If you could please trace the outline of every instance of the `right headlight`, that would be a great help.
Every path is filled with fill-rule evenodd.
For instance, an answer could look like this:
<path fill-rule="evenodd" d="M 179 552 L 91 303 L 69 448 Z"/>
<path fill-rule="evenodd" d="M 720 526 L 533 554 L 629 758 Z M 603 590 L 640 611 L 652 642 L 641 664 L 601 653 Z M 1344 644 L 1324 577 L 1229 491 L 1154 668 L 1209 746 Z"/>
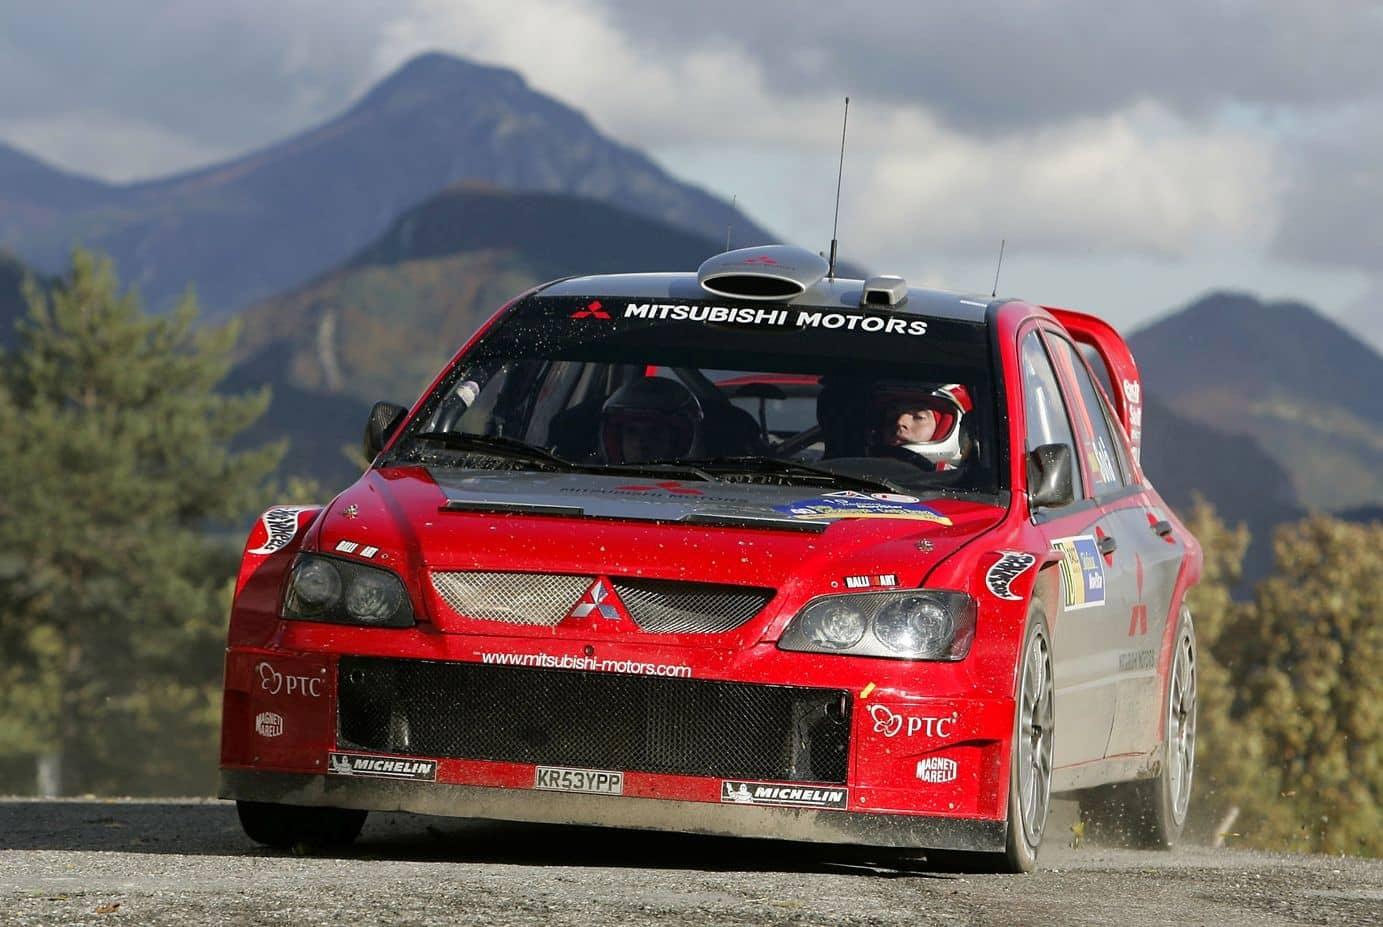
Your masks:
<path fill-rule="evenodd" d="M 808 603 L 790 622 L 777 644 L 787 650 L 920 660 L 960 661 L 968 654 L 975 633 L 976 601 L 966 593 L 942 590 L 915 590 L 821 596 Z"/>
<path fill-rule="evenodd" d="M 412 627 L 415 622 L 410 601 L 400 577 L 389 571 L 336 558 L 304 553 L 295 561 L 289 580 L 282 611 L 282 618 L 377 627 Z"/>

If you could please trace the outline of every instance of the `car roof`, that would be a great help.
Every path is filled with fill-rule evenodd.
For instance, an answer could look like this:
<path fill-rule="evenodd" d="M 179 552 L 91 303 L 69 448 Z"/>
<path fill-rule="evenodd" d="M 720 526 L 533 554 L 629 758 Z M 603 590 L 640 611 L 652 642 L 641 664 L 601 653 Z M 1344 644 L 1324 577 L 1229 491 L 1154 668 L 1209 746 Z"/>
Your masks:
<path fill-rule="evenodd" d="M 988 307 L 1009 303 L 1010 299 L 914 287 L 909 287 L 907 300 L 895 306 L 872 305 L 860 307 L 865 280 L 844 278 L 823 278 L 797 297 L 789 300 L 754 300 L 718 296 L 702 288 L 695 273 L 649 273 L 578 276 L 558 281 L 540 290 L 536 296 L 588 296 L 687 301 L 717 301 L 723 304 L 751 305 L 756 304 L 787 305 L 820 308 L 876 309 L 977 323 L 986 323 Z"/>

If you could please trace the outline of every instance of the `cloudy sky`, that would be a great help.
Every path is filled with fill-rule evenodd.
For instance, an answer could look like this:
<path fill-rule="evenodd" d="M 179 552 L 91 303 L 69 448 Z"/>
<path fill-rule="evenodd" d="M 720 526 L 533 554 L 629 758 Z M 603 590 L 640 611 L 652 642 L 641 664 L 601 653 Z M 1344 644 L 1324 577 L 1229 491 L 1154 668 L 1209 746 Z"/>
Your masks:
<path fill-rule="evenodd" d="M 583 110 L 606 132 L 651 154 L 672 171 L 729 198 L 786 239 L 823 249 L 829 240 L 843 96 L 852 97 L 840 233 L 842 253 L 873 268 L 952 289 L 989 289 L 1000 239 L 1008 239 L 1001 291 L 1086 308 L 1130 327 L 1218 286 L 1307 300 L 1383 346 L 1383 205 L 1383 4 L 1367 0 L 1174 0 L 1134 5 L 1095 0 L 1012 0 L 994 3 L 842 0 L 833 6 L 783 2 L 628 0 L 231 0 L 123 0 L 117 3 L 8 0 L 0 8 L 0 139 L 65 168 L 117 181 L 155 176 L 244 152 L 325 120 L 415 53 L 438 49 L 519 70 L 533 86 Z"/>

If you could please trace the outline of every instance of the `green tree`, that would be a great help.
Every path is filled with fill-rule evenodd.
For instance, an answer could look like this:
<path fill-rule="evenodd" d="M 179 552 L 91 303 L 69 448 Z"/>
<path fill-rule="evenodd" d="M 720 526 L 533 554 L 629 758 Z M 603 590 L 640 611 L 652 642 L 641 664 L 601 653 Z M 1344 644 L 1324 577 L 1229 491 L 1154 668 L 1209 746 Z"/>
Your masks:
<path fill-rule="evenodd" d="M 242 521 L 263 503 L 267 479 L 283 454 L 279 445 L 232 453 L 229 443 L 265 411 L 269 392 L 227 397 L 214 390 L 229 368 L 236 326 L 194 328 L 197 306 L 190 293 L 169 317 L 146 317 L 135 294 L 121 293 L 110 261 L 77 250 L 69 273 L 46 293 L 28 287 L 28 317 L 19 323 L 16 348 L 0 358 L 0 696 L 0 756 L 23 759 L 48 793 L 141 791 L 206 792 L 214 762 L 225 589 L 238 553 L 212 540 L 208 526 Z M 0 774 L 15 772 L 13 758 Z"/>
<path fill-rule="evenodd" d="M 1191 811 L 1192 827 L 1208 840 L 1220 837 L 1220 828 L 1232 828 L 1243 806 L 1262 802 L 1260 769 L 1263 761 L 1263 743 L 1257 732 L 1243 721 L 1245 710 L 1233 670 L 1237 667 L 1240 645 L 1237 636 L 1245 605 L 1234 601 L 1230 592 L 1242 579 L 1242 564 L 1251 538 L 1245 526 L 1228 527 L 1203 498 L 1197 497 L 1185 522 L 1202 546 L 1204 559 L 1201 581 L 1188 592 L 1187 603 L 1194 619 L 1198 645 L 1198 728 L 1196 762 Z"/>
<path fill-rule="evenodd" d="M 1316 851 L 1383 856 L 1383 672 L 1383 524 L 1363 525 L 1317 516 L 1278 529 L 1274 539 L 1275 571 L 1257 586 L 1254 602 L 1238 620 L 1235 635 L 1238 645 L 1234 673 L 1241 691 L 1243 721 L 1261 738 L 1266 758 L 1254 773 L 1272 795 L 1246 808 L 1241 830 L 1252 845 Z"/>

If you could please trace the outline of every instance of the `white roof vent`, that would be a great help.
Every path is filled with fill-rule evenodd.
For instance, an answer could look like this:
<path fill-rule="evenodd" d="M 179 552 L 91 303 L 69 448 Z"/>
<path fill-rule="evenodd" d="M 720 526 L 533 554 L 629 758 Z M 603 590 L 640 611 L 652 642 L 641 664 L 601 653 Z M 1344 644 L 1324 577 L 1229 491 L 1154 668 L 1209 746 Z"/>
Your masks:
<path fill-rule="evenodd" d="M 861 306 L 897 306 L 906 301 L 908 294 L 908 285 L 902 276 L 881 275 L 868 278 L 864 283 L 861 299 Z"/>
<path fill-rule="evenodd" d="M 787 301 L 796 298 L 824 277 L 829 269 L 828 262 L 818 254 L 796 246 L 772 245 L 734 250 L 715 255 L 703 263 L 698 270 L 697 279 L 702 288 L 719 296 L 737 299 Z"/>

